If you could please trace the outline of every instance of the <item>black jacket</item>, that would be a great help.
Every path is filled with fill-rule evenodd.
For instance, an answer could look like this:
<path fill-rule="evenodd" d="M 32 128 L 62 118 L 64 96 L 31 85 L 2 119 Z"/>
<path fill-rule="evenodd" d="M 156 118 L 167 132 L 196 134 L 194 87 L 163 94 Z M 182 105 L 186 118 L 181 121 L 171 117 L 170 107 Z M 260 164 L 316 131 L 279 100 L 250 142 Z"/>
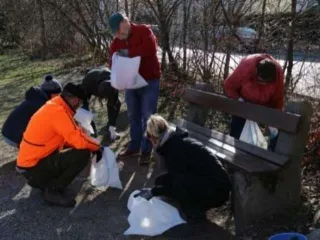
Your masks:
<path fill-rule="evenodd" d="M 98 87 L 101 82 L 105 80 L 110 80 L 111 72 L 109 69 L 105 68 L 96 68 L 98 69 L 93 69 L 88 72 L 85 76 L 82 82 L 82 85 L 84 89 L 89 97 L 89 98 L 93 95 L 98 97 L 102 97 L 104 96 L 99 96 Z"/>
<path fill-rule="evenodd" d="M 35 112 L 43 106 L 49 98 L 47 94 L 38 87 L 32 87 L 25 93 L 25 100 L 17 107 L 13 111 L 9 116 L 5 122 L 2 129 L 2 135 L 14 142 L 20 145 L 21 139 L 22 141 L 23 134 L 28 125 L 29 121 Z"/>
<path fill-rule="evenodd" d="M 218 186 L 224 186 L 229 189 L 230 183 L 227 173 L 215 155 L 208 150 L 202 143 L 192 138 L 188 137 L 188 133 L 179 128 L 177 128 L 175 132 L 171 133 L 169 137 L 162 146 L 158 147 L 156 150 L 159 155 L 163 157 L 166 170 L 168 176 L 173 179 L 175 175 L 181 175 L 186 174 L 195 178 L 207 179 L 207 183 L 214 184 Z M 158 189 L 153 192 L 157 195 L 161 195 L 161 189 Z"/>

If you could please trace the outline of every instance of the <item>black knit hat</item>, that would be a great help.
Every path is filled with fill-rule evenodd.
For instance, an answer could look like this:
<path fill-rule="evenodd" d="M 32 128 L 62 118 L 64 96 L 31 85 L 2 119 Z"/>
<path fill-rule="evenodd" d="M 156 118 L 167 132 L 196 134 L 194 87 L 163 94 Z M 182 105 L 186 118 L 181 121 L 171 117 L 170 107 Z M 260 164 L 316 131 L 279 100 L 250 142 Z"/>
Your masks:
<path fill-rule="evenodd" d="M 41 85 L 40 86 L 41 90 L 49 94 L 58 94 L 62 92 L 62 86 L 60 82 L 56 79 L 54 79 L 52 75 L 46 75 Z"/>
<path fill-rule="evenodd" d="M 63 90 L 63 92 L 67 92 L 73 95 L 73 96 L 78 98 L 84 101 L 87 101 L 87 95 L 83 88 L 80 84 L 67 83 L 64 87 Z"/>

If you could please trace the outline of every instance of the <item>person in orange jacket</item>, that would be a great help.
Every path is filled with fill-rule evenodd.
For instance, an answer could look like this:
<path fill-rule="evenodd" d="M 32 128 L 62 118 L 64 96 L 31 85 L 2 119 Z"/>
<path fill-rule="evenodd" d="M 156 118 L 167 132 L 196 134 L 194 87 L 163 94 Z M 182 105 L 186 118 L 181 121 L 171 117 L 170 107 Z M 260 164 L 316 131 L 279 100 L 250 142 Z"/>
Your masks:
<path fill-rule="evenodd" d="M 75 200 L 65 196 L 64 190 L 73 180 L 87 165 L 93 153 L 97 155 L 98 162 L 102 156 L 102 149 L 97 141 L 88 136 L 76 123 L 73 117 L 78 107 L 82 106 L 82 102 L 86 100 L 86 94 L 80 85 L 76 85 L 72 83 L 68 83 L 63 89 L 61 96 L 58 96 L 49 101 L 36 112 L 32 117 L 23 136 L 18 155 L 17 162 L 17 170 L 25 176 L 30 186 L 41 189 L 44 193 L 44 197 L 47 202 L 51 204 L 67 207 L 71 207 L 75 205 Z"/>
<path fill-rule="evenodd" d="M 258 104 L 267 107 L 282 110 L 284 105 L 284 73 L 279 63 L 271 56 L 267 54 L 254 54 L 243 58 L 238 66 L 234 71 L 224 82 L 224 90 L 227 96 L 236 100 L 250 102 L 248 103 Z M 230 136 L 239 139 L 246 120 L 240 117 L 232 116 L 230 131 Z M 271 140 L 269 149 L 274 149 L 277 136 L 277 129 L 269 127 Z"/>

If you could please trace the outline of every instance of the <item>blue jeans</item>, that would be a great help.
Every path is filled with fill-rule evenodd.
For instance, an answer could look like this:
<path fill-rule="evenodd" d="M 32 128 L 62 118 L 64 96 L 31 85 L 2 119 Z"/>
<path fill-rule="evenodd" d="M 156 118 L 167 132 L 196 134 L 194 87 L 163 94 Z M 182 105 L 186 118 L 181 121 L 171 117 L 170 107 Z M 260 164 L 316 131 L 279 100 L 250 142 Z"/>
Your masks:
<path fill-rule="evenodd" d="M 129 89 L 125 91 L 125 98 L 127 106 L 128 117 L 130 122 L 130 134 L 131 140 L 128 149 L 133 150 L 140 151 L 146 153 L 150 153 L 152 149 L 151 142 L 144 136 L 146 128 L 147 121 L 151 115 L 157 112 L 157 105 L 159 93 L 159 79 L 148 81 L 148 86 L 137 89 Z"/>

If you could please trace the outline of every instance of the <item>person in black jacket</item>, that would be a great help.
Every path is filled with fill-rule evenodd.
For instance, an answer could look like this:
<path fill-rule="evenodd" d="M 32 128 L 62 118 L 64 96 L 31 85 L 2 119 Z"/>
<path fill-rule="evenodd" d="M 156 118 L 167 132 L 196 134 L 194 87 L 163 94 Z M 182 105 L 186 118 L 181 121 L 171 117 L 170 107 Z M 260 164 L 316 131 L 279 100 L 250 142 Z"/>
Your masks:
<path fill-rule="evenodd" d="M 152 115 L 147 123 L 147 128 L 146 132 L 147 136 L 151 141 L 157 154 L 163 159 L 164 165 L 166 172 L 156 178 L 153 189 L 142 189 L 135 197 L 140 196 L 149 200 L 154 196 L 161 196 L 168 197 L 176 201 L 188 220 L 203 218 L 207 210 L 211 208 L 219 207 L 228 201 L 231 188 L 231 184 L 226 171 L 218 160 L 216 156 L 207 149 L 203 144 L 192 138 L 188 137 L 188 133 L 177 127 L 175 130 L 169 127 L 165 119 L 158 115 Z"/>
<path fill-rule="evenodd" d="M 8 117 L 5 122 L 2 129 L 2 134 L 5 141 L 10 145 L 18 148 L 22 139 L 25 130 L 30 120 L 34 113 L 40 109 L 46 102 L 48 100 L 57 95 L 61 93 L 62 89 L 60 82 L 52 77 L 52 75 L 46 75 L 42 83 L 39 87 L 30 87 L 25 94 L 25 100 L 14 109 Z"/>
<path fill-rule="evenodd" d="M 82 85 L 88 97 L 88 102 L 84 103 L 83 109 L 89 110 L 89 103 L 91 96 L 95 96 L 100 99 L 107 99 L 108 122 L 107 126 L 110 133 L 111 141 L 119 137 L 118 133 L 115 131 L 116 121 L 120 111 L 121 106 L 121 102 L 119 98 L 119 93 L 116 89 L 111 86 L 110 79 L 111 71 L 104 67 L 102 68 L 97 68 L 89 70 L 82 81 Z M 92 122 L 93 129 L 96 129 L 94 122 Z"/>

